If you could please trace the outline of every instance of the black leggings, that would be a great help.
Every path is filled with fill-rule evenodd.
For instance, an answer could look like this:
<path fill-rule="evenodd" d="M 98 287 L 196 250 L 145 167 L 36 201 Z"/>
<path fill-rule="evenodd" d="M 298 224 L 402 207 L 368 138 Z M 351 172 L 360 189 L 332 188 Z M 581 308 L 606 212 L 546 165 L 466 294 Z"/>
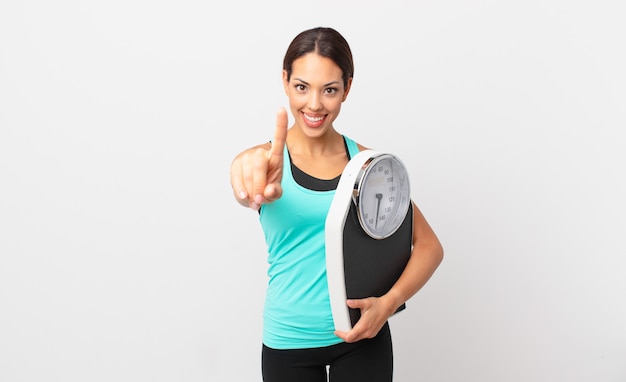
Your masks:
<path fill-rule="evenodd" d="M 376 337 L 352 343 L 345 343 L 319 348 L 284 350 L 273 349 L 263 345 L 262 352 L 262 366 L 263 382 L 327 382 L 327 364 L 329 368 L 328 382 L 349 382 L 353 381 L 392 382 L 393 362 L 392 342 L 388 323 L 386 323 Z"/>

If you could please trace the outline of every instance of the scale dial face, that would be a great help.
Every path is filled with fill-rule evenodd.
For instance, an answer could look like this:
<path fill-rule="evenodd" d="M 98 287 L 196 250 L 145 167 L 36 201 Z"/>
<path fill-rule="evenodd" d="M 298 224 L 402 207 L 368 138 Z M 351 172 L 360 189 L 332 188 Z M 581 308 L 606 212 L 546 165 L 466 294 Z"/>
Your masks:
<path fill-rule="evenodd" d="M 407 170 L 403 163 L 393 155 L 384 153 L 375 155 L 363 166 L 355 183 L 354 199 L 356 204 L 359 222 L 366 233 L 376 239 L 383 239 L 392 235 L 400 227 L 404 220 L 411 201 L 409 180 Z"/>

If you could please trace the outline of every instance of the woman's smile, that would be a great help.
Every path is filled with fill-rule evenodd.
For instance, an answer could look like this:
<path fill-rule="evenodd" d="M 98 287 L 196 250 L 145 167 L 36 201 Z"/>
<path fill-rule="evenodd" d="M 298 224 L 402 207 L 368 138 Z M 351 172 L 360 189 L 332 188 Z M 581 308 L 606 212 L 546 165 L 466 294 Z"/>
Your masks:
<path fill-rule="evenodd" d="M 324 122 L 326 119 L 326 115 L 312 115 L 302 112 L 303 118 L 304 121 L 307 126 L 307 127 L 314 128 L 320 127 Z"/>

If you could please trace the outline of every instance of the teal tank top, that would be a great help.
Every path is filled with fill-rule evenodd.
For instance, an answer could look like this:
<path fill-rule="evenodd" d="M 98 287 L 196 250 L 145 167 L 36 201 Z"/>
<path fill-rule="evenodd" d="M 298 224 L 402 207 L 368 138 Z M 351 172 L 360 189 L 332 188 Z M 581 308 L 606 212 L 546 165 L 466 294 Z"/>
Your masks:
<path fill-rule="evenodd" d="M 336 190 L 316 191 L 303 187 L 294 180 L 287 148 L 285 146 L 282 183 L 283 194 L 277 201 L 262 206 L 260 210 L 260 221 L 266 241 L 268 253 L 268 274 L 269 278 L 264 306 L 263 325 L 263 343 L 270 348 L 283 349 L 313 348 L 327 346 L 343 342 L 334 335 L 334 327 L 330 305 L 326 274 L 324 229 L 326 216 Z M 357 144 L 351 139 L 344 137 L 351 159 L 359 152 Z"/>

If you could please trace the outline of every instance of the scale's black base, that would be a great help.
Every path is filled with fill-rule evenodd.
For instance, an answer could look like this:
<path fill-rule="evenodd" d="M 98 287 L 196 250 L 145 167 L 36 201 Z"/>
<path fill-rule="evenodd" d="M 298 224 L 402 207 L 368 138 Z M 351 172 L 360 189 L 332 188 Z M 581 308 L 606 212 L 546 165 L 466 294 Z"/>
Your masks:
<path fill-rule="evenodd" d="M 343 234 L 343 254 L 346 294 L 348 299 L 357 299 L 371 297 L 379 297 L 385 294 L 392 287 L 403 271 L 411 255 L 413 226 L 413 211 L 412 204 L 410 204 L 407 214 L 401 226 L 394 234 L 387 238 L 378 240 L 371 237 L 364 232 L 358 221 L 356 207 L 352 202 L 346 219 Z M 360 310 L 349 308 L 350 321 L 353 327 L 360 317 Z M 406 307 L 404 303 L 396 312 L 402 311 Z"/>

